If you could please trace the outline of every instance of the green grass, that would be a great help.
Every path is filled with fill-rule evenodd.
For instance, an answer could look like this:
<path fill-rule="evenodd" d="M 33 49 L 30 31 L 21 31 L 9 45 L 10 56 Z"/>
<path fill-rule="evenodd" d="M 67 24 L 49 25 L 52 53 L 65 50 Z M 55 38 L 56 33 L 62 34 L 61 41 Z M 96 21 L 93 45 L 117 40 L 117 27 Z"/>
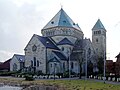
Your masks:
<path fill-rule="evenodd" d="M 120 90 L 120 85 L 106 84 L 105 84 L 101 82 L 90 81 L 78 80 L 56 80 L 58 81 L 53 82 L 55 81 L 46 81 L 53 84 L 57 84 L 62 85 L 68 89 L 66 90 Z"/>
<path fill-rule="evenodd" d="M 50 85 L 51 87 L 51 85 L 56 87 L 60 87 L 63 88 L 59 90 L 120 90 L 120 85 L 106 84 L 105 84 L 102 82 L 89 81 L 79 80 L 54 80 L 56 81 L 52 80 L 41 80 L 29 81 L 14 79 L 6 79 L 0 78 L 0 82 L 5 82 L 20 83 L 22 85 L 36 85 L 37 83 L 37 85 L 41 84 L 46 85 Z"/>

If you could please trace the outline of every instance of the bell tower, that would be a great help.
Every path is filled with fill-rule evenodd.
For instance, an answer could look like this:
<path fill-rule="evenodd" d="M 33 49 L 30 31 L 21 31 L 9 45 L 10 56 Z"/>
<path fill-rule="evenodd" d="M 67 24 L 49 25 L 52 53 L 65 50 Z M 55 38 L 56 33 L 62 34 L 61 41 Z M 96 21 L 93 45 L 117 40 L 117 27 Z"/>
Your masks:
<path fill-rule="evenodd" d="M 99 18 L 96 23 L 92 29 L 92 43 L 93 45 L 98 58 L 104 58 L 104 54 L 106 57 L 106 30 L 101 21 L 100 20 Z"/>

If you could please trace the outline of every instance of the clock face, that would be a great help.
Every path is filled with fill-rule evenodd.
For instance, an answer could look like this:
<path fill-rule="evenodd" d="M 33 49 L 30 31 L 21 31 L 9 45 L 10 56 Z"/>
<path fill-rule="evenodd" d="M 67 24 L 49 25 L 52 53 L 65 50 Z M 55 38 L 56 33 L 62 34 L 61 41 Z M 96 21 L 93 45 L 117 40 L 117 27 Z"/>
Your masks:
<path fill-rule="evenodd" d="M 35 45 L 32 46 L 32 51 L 36 51 L 37 50 L 37 46 Z"/>

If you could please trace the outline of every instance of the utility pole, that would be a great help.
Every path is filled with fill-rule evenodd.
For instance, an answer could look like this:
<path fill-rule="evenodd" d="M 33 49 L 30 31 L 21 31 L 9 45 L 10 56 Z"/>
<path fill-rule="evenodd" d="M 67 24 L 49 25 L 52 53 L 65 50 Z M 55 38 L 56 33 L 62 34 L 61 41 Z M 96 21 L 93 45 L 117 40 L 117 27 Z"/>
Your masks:
<path fill-rule="evenodd" d="M 69 59 L 69 78 L 71 78 L 71 70 L 70 59 L 71 49 L 69 47 L 69 57 L 68 55 Z"/>
<path fill-rule="evenodd" d="M 55 79 L 56 70 L 55 69 L 56 63 L 54 61 L 54 81 Z"/>
<path fill-rule="evenodd" d="M 106 65 L 106 57 L 105 59 L 106 55 L 105 50 L 104 51 L 104 84 L 105 82 L 106 78 L 105 80 L 106 74 L 105 76 L 106 69 L 105 71 L 106 67 L 105 69 Z"/>
<path fill-rule="evenodd" d="M 85 66 L 85 76 L 87 81 L 87 50 L 85 50 L 85 61 L 86 59 L 85 63 L 86 61 Z"/>
<path fill-rule="evenodd" d="M 50 42 L 46 41 L 46 48 L 45 53 L 46 51 L 46 58 L 45 56 L 46 60 L 46 74 L 48 74 L 48 67 L 47 60 L 48 62 L 47 53 L 47 46 L 49 43 Z"/>

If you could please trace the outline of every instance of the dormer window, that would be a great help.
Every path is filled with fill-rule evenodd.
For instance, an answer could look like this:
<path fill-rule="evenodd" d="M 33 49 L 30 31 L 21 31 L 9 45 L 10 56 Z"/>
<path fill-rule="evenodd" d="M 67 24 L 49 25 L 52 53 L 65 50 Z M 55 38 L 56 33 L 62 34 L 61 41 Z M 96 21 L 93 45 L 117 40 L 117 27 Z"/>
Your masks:
<path fill-rule="evenodd" d="M 54 24 L 54 21 L 52 21 L 51 24 Z"/>
<path fill-rule="evenodd" d="M 65 19 L 63 22 L 64 23 L 66 23 Z"/>

